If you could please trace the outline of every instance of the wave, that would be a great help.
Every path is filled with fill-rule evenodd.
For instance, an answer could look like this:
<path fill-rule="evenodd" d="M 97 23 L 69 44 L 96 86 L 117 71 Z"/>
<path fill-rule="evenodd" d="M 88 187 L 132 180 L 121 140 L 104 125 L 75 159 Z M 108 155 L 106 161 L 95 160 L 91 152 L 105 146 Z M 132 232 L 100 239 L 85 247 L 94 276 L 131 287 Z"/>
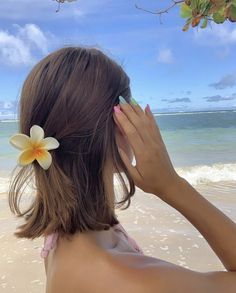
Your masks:
<path fill-rule="evenodd" d="M 159 113 L 153 113 L 154 116 L 168 116 L 185 115 L 190 115 L 207 114 L 214 114 L 221 113 L 236 112 L 236 111 L 228 110 L 220 110 L 216 111 L 197 111 L 189 112 L 185 112 L 179 111 L 181 112 Z"/>
<path fill-rule="evenodd" d="M 195 185 L 207 183 L 226 182 L 230 182 L 235 181 L 236 183 L 236 163 L 230 163 L 226 164 L 220 163 L 216 163 L 218 164 L 208 165 L 198 165 L 187 167 L 183 167 L 175 168 L 176 172 L 182 177 L 188 181 L 191 185 Z M 115 186 L 120 184 L 118 179 L 115 175 L 114 180 L 114 184 Z M 126 184 L 128 184 L 128 182 L 122 172 L 122 175 L 125 180 Z"/>
<path fill-rule="evenodd" d="M 218 163 L 220 164 L 206 165 L 198 165 L 189 167 L 175 168 L 176 172 L 182 177 L 186 179 L 190 184 L 195 185 L 205 183 L 225 181 L 236 181 L 236 163 L 224 164 Z M 8 177 L 0 177 L 0 194 L 8 191 L 10 180 Z M 114 185 L 120 185 L 118 178 L 114 175 Z M 27 193 L 31 193 L 32 189 L 28 186 L 26 186 L 25 191 Z M 122 175 L 127 185 L 128 181 L 122 173 Z"/>
<path fill-rule="evenodd" d="M 229 164 L 225 164 L 217 163 L 219 164 L 207 165 L 200 165 L 189 167 L 180 168 L 176 168 L 176 172 L 182 177 L 186 179 L 189 183 L 195 185 L 203 183 L 213 182 L 228 181 L 236 181 L 236 164 L 231 163 Z"/>
<path fill-rule="evenodd" d="M 10 123 L 15 122 L 13 123 L 20 121 L 17 119 L 7 119 L 3 120 L 0 120 L 0 123 Z"/>
<path fill-rule="evenodd" d="M 9 184 L 9 178 L 1 177 L 0 178 L 0 194 L 6 192 L 7 192 Z"/>

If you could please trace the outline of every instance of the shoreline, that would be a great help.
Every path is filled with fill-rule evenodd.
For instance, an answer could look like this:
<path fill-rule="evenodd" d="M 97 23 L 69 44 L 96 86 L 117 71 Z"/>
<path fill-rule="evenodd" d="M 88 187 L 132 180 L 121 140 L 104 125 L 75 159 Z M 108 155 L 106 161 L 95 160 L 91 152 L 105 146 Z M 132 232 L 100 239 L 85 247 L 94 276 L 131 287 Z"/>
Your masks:
<path fill-rule="evenodd" d="M 205 184 L 205 185 L 214 183 L 215 184 L 222 182 L 225 182 L 227 185 L 227 182 L 236 182 L 236 161 L 227 162 L 223 163 L 222 162 L 205 165 L 202 164 L 189 166 L 188 165 L 176 166 L 174 167 L 177 173 L 195 187 L 200 185 Z M 9 170 L 3 170 L 5 169 L 0 170 L 0 194 L 7 191 L 9 187 L 10 182 L 10 178 L 14 177 L 16 173 L 14 172 L 13 174 L 13 168 Z M 114 176 L 114 184 L 115 186 L 120 184 L 118 180 L 117 181 L 117 176 Z M 132 164 L 135 164 L 135 160 L 133 160 Z M 16 172 L 19 170 L 16 167 Z M 122 177 L 126 180 L 125 176 Z M 19 169 L 20 171 L 20 166 Z"/>
<path fill-rule="evenodd" d="M 116 213 L 120 222 L 131 236 L 134 238 L 144 251 L 147 256 L 151 256 L 171 262 L 190 269 L 203 272 L 217 270 L 225 270 L 222 264 L 201 234 L 195 228 L 186 218 L 173 208 L 154 195 L 146 193 L 136 187 L 136 194 L 132 197 L 130 207 L 123 211 L 116 209 Z M 19 224 L 22 223 L 22 219 L 18 219 L 9 211 L 6 193 L 1 193 L 0 200 L 0 218 L 1 222 L 0 229 L 0 252 L 2 257 L 0 267 L 0 288 L 7 292 L 28 292 L 37 293 L 42 292 L 45 288 L 45 277 L 43 261 L 40 257 L 40 252 L 43 242 L 43 238 L 36 239 L 31 241 L 26 239 L 17 239 L 13 234 Z M 194 187 L 212 203 L 224 212 L 229 217 L 236 222 L 236 181 L 226 182 L 204 184 Z"/>
<path fill-rule="evenodd" d="M 234 108 L 230 108 L 212 109 L 210 108 L 190 110 L 185 112 L 186 111 L 160 111 L 155 109 L 151 110 L 154 116 L 163 115 L 168 115 L 195 114 L 208 113 L 206 114 L 213 113 L 232 112 L 236 112 L 236 107 Z M 5 123 L 19 122 L 19 119 L 13 116 L 16 114 L 12 113 L 11 115 L 2 115 L 0 117 L 0 122 Z"/>

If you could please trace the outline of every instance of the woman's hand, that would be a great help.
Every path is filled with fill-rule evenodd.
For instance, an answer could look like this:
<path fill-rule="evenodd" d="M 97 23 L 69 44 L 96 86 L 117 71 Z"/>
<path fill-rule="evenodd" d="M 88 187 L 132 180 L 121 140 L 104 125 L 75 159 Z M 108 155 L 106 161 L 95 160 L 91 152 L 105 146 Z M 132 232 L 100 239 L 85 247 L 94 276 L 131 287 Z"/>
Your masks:
<path fill-rule="evenodd" d="M 114 112 L 113 116 L 117 126 L 123 130 L 124 134 L 133 150 L 136 162 L 136 166 L 133 166 L 124 151 L 119 148 L 120 154 L 136 185 L 145 192 L 157 195 L 164 200 L 166 200 L 168 196 L 168 190 L 173 187 L 179 182 L 180 178 L 174 169 L 154 117 L 149 107 L 146 107 L 144 112 L 139 105 L 129 104 L 128 103 L 124 104 L 120 103 L 120 111 L 118 107 L 114 107 Z"/>

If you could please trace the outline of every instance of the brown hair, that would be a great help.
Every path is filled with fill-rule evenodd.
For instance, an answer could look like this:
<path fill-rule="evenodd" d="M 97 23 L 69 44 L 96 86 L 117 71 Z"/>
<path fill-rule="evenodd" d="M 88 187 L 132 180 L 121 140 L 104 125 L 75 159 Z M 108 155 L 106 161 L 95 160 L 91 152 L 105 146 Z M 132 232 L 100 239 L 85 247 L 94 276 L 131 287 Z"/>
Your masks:
<path fill-rule="evenodd" d="M 119 103 L 119 95 L 122 95 L 129 103 L 131 96 L 129 79 L 122 67 L 100 50 L 95 48 L 75 47 L 65 47 L 51 53 L 34 66 L 23 84 L 19 105 L 19 132 L 29 136 L 31 126 L 37 124 L 43 128 L 46 137 L 51 136 L 56 138 L 60 144 L 59 148 L 50 151 L 52 158 L 52 163 L 48 170 L 44 170 L 36 160 L 31 164 L 20 168 L 10 185 L 9 194 L 9 204 L 11 211 L 19 217 L 24 217 L 25 221 L 14 234 L 18 237 L 23 237 L 31 239 L 57 231 L 64 236 L 69 236 L 79 231 L 108 229 L 119 222 L 114 213 L 114 207 L 111 203 L 104 185 L 104 167 L 107 160 L 112 162 L 119 179 L 122 183 L 123 195 L 121 201 L 114 203 L 120 207 L 127 203 L 123 210 L 130 206 L 130 198 L 135 192 L 135 185 L 119 154 L 115 134 L 115 123 L 113 119 L 113 107 Z M 34 180 L 36 188 L 36 193 L 30 206 L 22 212 L 20 206 L 23 185 Z M 129 182 L 130 191 L 127 187 L 120 171 L 125 174 Z"/>

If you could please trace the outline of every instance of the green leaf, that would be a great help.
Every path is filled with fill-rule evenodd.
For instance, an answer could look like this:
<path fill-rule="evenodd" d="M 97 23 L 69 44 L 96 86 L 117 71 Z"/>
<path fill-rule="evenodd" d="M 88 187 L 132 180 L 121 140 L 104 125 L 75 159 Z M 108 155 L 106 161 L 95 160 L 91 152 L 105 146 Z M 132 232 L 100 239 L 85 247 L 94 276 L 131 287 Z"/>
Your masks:
<path fill-rule="evenodd" d="M 192 10 L 189 6 L 184 3 L 182 3 L 180 10 L 180 16 L 183 18 L 188 18 L 192 16 Z"/>
<path fill-rule="evenodd" d="M 208 22 L 207 18 L 204 18 L 201 25 L 201 28 L 206 28 L 208 23 Z"/>
<path fill-rule="evenodd" d="M 214 5 L 219 8 L 224 7 L 226 4 L 226 0 L 214 0 Z"/>
<path fill-rule="evenodd" d="M 208 14 L 206 13 L 210 10 L 212 3 L 207 0 L 202 0 L 199 4 L 199 11 L 202 15 L 203 13 Z"/>
<path fill-rule="evenodd" d="M 228 17 L 231 22 L 236 22 L 236 6 L 232 5 L 231 4 Z"/>
<path fill-rule="evenodd" d="M 191 3 L 190 8 L 191 6 L 192 11 L 193 10 L 197 8 L 198 0 L 192 0 Z"/>
<path fill-rule="evenodd" d="M 189 28 L 190 23 L 186 23 L 182 29 L 183 31 L 187 31 Z"/>
<path fill-rule="evenodd" d="M 221 14 L 217 12 L 213 14 L 213 19 L 215 23 L 220 24 L 218 23 L 222 23 L 226 20 L 225 19 L 224 15 Z"/>
<path fill-rule="evenodd" d="M 185 24 L 183 28 L 182 29 L 183 31 L 187 31 L 188 30 L 193 18 L 191 17 L 193 16 L 190 17 L 187 19 Z"/>

